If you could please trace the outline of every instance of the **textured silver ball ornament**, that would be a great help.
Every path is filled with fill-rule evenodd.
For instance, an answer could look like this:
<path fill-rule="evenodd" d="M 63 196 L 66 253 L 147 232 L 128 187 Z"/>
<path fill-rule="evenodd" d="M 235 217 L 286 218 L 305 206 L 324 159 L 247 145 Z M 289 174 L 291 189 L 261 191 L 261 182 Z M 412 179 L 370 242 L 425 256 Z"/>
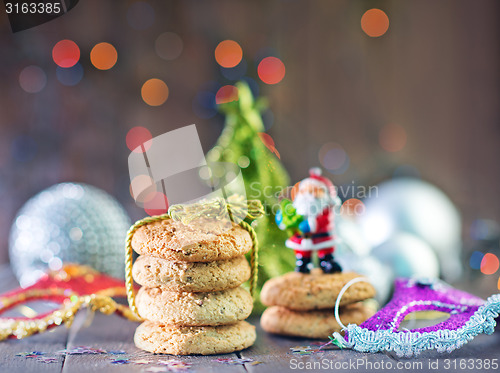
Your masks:
<path fill-rule="evenodd" d="M 9 253 L 11 266 L 21 285 L 25 287 L 35 282 L 47 269 L 56 270 L 60 269 L 64 263 L 76 263 L 88 265 L 99 271 L 118 278 L 124 278 L 124 242 L 127 231 L 131 224 L 130 220 L 124 209 L 112 196 L 93 186 L 77 183 L 61 183 L 44 190 L 28 200 L 18 213 L 11 228 L 9 240 Z"/>

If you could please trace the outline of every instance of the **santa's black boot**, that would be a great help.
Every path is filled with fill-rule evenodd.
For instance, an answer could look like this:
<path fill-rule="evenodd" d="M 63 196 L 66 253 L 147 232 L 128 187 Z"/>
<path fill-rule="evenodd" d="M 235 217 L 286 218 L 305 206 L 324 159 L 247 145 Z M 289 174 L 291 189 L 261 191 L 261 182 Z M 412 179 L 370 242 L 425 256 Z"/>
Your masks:
<path fill-rule="evenodd" d="M 311 259 L 310 257 L 303 257 L 300 255 L 296 255 L 296 263 L 295 272 L 306 273 L 310 273 Z"/>
<path fill-rule="evenodd" d="M 331 254 L 326 254 L 326 255 L 320 258 L 319 257 L 320 261 L 319 264 L 324 273 L 332 273 L 341 272 L 342 270 L 341 266 L 335 261 L 333 255 Z"/>

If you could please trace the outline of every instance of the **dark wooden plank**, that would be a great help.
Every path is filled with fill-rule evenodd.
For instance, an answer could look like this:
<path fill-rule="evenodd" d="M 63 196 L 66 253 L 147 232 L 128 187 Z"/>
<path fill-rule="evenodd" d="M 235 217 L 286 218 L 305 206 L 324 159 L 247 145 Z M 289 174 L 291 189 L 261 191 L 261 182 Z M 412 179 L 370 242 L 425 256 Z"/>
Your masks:
<path fill-rule="evenodd" d="M 115 315 L 108 316 L 101 314 L 96 314 L 90 327 L 70 331 L 68 343 L 68 348 L 83 345 L 108 350 L 121 350 L 126 351 L 127 355 L 111 355 L 107 354 L 91 355 L 67 355 L 63 368 L 63 373 L 74 373 L 94 371 L 119 372 L 117 371 L 143 372 L 145 368 L 155 366 L 155 364 L 141 365 L 131 363 L 126 365 L 126 369 L 121 365 L 112 364 L 113 359 L 127 358 L 131 360 L 144 359 L 155 362 L 162 360 L 176 359 L 191 364 L 190 371 L 217 372 L 245 372 L 245 368 L 241 366 L 223 364 L 213 361 L 219 358 L 238 358 L 237 354 L 232 354 L 208 356 L 184 356 L 158 355 L 149 353 L 136 348 L 133 342 L 133 334 L 138 324 L 124 319 Z"/>
<path fill-rule="evenodd" d="M 0 372 L 62 372 L 121 371 L 142 372 L 149 367 L 154 367 L 159 360 L 177 359 L 191 364 L 191 371 L 218 372 L 275 372 L 296 371 L 300 368 L 319 368 L 307 370 L 314 372 L 333 367 L 340 371 L 357 371 L 364 372 L 378 370 L 389 365 L 395 370 L 397 362 L 409 365 L 404 370 L 418 372 L 444 371 L 453 372 L 462 372 L 461 364 L 470 364 L 473 358 L 478 369 L 478 360 L 484 361 L 488 359 L 500 358 L 500 328 L 492 336 L 480 335 L 464 347 L 449 354 L 440 354 L 434 351 L 423 352 L 420 356 L 409 359 L 399 358 L 393 353 L 366 354 L 348 350 L 327 350 L 309 355 L 301 355 L 290 350 L 294 346 L 313 346 L 317 341 L 305 339 L 280 337 L 266 333 L 260 328 L 258 316 L 248 320 L 257 327 L 257 341 L 253 347 L 238 353 L 225 355 L 177 357 L 166 355 L 155 355 L 137 349 L 133 343 L 133 334 L 137 324 L 114 315 L 106 316 L 98 313 L 89 321 L 87 311 L 81 310 L 77 316 L 74 324 L 70 330 L 64 327 L 57 328 L 50 332 L 35 336 L 22 340 L 11 340 L 0 342 Z M 82 345 L 108 350 L 125 350 L 127 355 L 100 354 L 96 355 L 56 355 L 57 351 Z M 57 362 L 48 364 L 31 359 L 14 355 L 29 351 L 42 351 L 48 356 L 58 356 Z M 7 267 L 0 271 L 0 291 L 10 290 L 18 285 L 11 272 Z M 229 365 L 215 361 L 219 358 L 240 358 L 250 359 L 261 364 Z M 129 364 L 125 367 L 111 363 L 113 359 L 119 359 L 123 357 L 133 360 L 143 359 L 154 362 L 147 365 Z M 490 372 L 492 368 L 470 370 Z"/>

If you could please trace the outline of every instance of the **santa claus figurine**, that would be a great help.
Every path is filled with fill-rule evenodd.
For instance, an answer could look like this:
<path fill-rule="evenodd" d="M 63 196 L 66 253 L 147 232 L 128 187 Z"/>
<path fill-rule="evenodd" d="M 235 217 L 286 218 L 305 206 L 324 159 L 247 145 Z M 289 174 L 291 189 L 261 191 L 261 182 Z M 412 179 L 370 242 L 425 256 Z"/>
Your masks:
<path fill-rule="evenodd" d="M 335 207 L 340 204 L 334 185 L 330 180 L 322 176 L 320 168 L 313 168 L 309 170 L 310 176 L 298 183 L 298 189 L 293 197 L 293 202 L 284 199 L 281 204 L 281 209 L 276 215 L 276 222 L 281 230 L 286 230 L 292 235 L 284 244 L 295 251 L 296 261 L 295 271 L 308 274 L 313 265 L 311 259 L 312 252 L 317 252 L 320 267 L 324 273 L 341 272 L 341 267 L 334 259 L 333 255 L 335 248 L 334 221 Z"/>

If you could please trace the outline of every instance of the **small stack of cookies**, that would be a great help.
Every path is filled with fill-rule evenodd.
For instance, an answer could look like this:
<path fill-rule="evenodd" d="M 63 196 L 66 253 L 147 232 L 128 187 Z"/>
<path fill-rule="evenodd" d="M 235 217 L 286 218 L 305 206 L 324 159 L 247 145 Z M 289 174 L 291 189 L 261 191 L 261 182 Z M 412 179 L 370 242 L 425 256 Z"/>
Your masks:
<path fill-rule="evenodd" d="M 251 346 L 256 338 L 255 327 L 244 321 L 251 313 L 253 306 L 253 299 L 249 292 L 240 286 L 244 282 L 250 278 L 250 267 L 244 255 L 253 247 L 249 233 L 236 224 L 200 220 L 188 225 L 168 218 L 142 226 L 135 233 L 132 239 L 132 248 L 140 255 L 134 264 L 132 272 L 134 280 L 142 286 L 136 297 L 136 304 L 139 314 L 146 320 L 137 328 L 134 339 L 136 346 L 149 352 L 179 355 L 200 354 L 204 355 L 235 352 Z"/>
<path fill-rule="evenodd" d="M 341 332 L 341 327 L 337 322 L 334 316 L 334 306 L 339 293 L 346 283 L 360 275 L 352 272 L 325 274 L 318 268 L 312 270 L 310 274 L 291 272 L 279 277 L 273 278 L 264 284 L 261 294 L 262 303 L 270 307 L 265 310 L 261 318 L 261 326 L 267 332 L 284 335 L 318 339 L 326 339 L 334 332 Z M 364 282 L 357 282 L 348 288 L 341 298 L 339 316 L 342 323 L 346 325 L 350 323 L 360 324 L 374 314 L 376 310 L 361 301 L 371 298 L 375 295 L 375 290 L 371 284 Z"/>

